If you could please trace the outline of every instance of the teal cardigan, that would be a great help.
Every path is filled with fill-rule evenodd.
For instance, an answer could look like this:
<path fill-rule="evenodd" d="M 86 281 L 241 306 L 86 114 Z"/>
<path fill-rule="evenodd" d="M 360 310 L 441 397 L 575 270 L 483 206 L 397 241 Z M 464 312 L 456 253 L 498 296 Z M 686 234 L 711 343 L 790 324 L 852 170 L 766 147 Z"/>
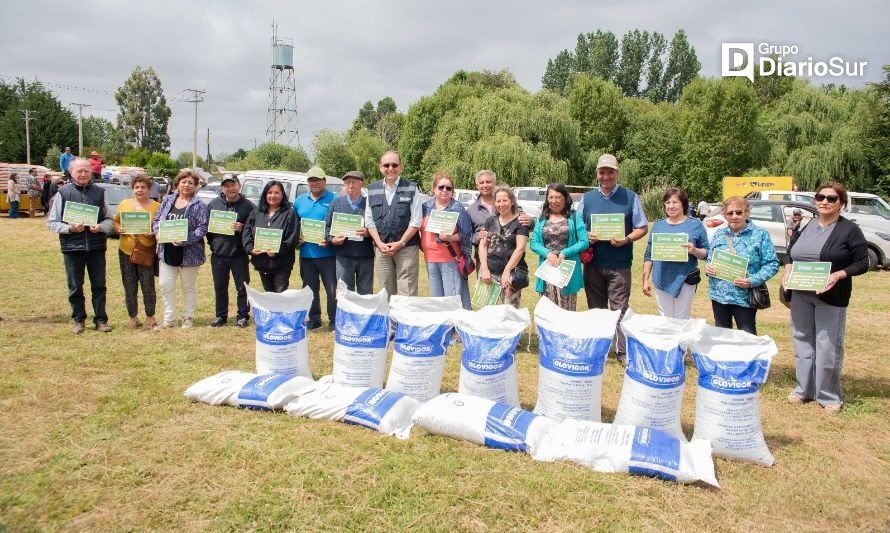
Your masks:
<path fill-rule="evenodd" d="M 576 261 L 576 266 L 569 282 L 562 291 L 564 295 L 576 294 L 583 286 L 582 265 L 578 256 L 583 251 L 589 247 L 587 230 L 581 216 L 573 212 L 568 219 L 570 231 L 574 226 L 575 238 L 569 237 L 570 245 L 561 251 L 565 259 Z M 546 221 L 542 219 L 536 224 L 531 237 L 531 250 L 539 255 L 539 265 L 545 261 L 550 250 L 544 246 L 542 231 Z M 537 279 L 535 289 L 539 294 L 544 292 L 544 280 Z"/>

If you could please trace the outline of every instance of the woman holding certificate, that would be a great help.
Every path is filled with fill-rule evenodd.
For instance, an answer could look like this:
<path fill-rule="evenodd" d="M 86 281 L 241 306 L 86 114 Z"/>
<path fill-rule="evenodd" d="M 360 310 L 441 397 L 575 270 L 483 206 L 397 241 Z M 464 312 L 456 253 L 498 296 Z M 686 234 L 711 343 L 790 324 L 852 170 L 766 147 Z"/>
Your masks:
<path fill-rule="evenodd" d="M 164 321 L 156 329 L 175 327 L 176 309 L 176 283 L 180 279 L 183 295 L 182 328 L 192 328 L 197 305 L 197 283 L 199 267 L 205 262 L 204 237 L 207 231 L 209 215 L 208 207 L 195 196 L 199 179 L 197 173 L 191 170 L 183 170 L 174 179 L 175 192 L 165 197 L 154 219 L 153 230 L 159 243 L 159 285 L 164 302 Z"/>
<path fill-rule="evenodd" d="M 297 246 L 299 234 L 299 220 L 284 190 L 282 183 L 276 180 L 270 180 L 264 187 L 256 207 L 248 218 L 242 233 L 242 241 L 246 252 L 251 258 L 251 262 L 259 274 L 265 291 L 279 293 L 288 289 L 290 276 L 295 263 L 295 250 Z"/>
<path fill-rule="evenodd" d="M 459 263 L 462 259 L 466 261 L 471 258 L 472 221 L 462 204 L 453 198 L 454 183 L 448 174 L 440 173 L 433 177 L 433 197 L 422 204 L 421 246 L 426 264 L 429 282 L 430 296 L 436 297 L 460 295 L 464 309 L 471 309 L 468 281 L 459 271 Z"/>
<path fill-rule="evenodd" d="M 811 221 L 792 237 L 785 259 L 785 269 L 782 286 L 793 290 L 791 300 L 791 335 L 795 354 L 796 386 L 788 397 L 789 403 L 798 404 L 815 400 L 827 413 L 834 414 L 840 412 L 843 401 L 839 379 L 843 363 L 846 313 L 852 290 L 851 277 L 865 273 L 869 266 L 866 240 L 860 228 L 855 223 L 839 215 L 848 200 L 846 188 L 838 182 L 825 182 L 816 189 L 815 204 L 820 217 Z"/>
<path fill-rule="evenodd" d="M 144 329 L 152 329 L 155 325 L 156 294 L 154 276 L 154 261 L 157 244 L 155 236 L 152 232 L 152 222 L 161 204 L 149 198 L 152 180 L 145 172 L 137 172 L 131 179 L 132 198 L 121 201 L 114 216 L 114 229 L 120 235 L 119 244 L 119 262 L 125 297 L 125 303 L 129 318 L 128 327 L 133 328 L 139 327 L 138 318 L 138 292 L 141 285 L 143 304 L 146 318 L 143 325 Z"/>
<path fill-rule="evenodd" d="M 779 265 L 775 250 L 768 232 L 747 220 L 750 207 L 746 198 L 736 196 L 725 199 L 722 204 L 722 212 L 727 221 L 727 226 L 716 231 L 709 247 L 705 272 L 709 278 L 709 295 L 712 301 L 715 325 L 719 327 L 732 328 L 734 319 L 737 329 L 756 335 L 756 310 L 750 302 L 752 288 L 762 286 L 778 272 Z"/>
<path fill-rule="evenodd" d="M 498 186 L 494 191 L 495 214 L 485 222 L 485 236 L 480 239 L 479 244 L 480 269 L 479 274 L 481 281 L 487 284 L 497 283 L 501 291 L 504 303 L 518 308 L 520 303 L 521 290 L 529 285 L 528 270 L 524 257 L 526 246 L 528 242 L 529 228 L 519 223 L 516 199 L 512 189 L 506 186 Z"/>
<path fill-rule="evenodd" d="M 707 257 L 709 247 L 705 227 L 699 219 L 688 216 L 689 199 L 683 188 L 675 187 L 667 190 L 662 197 L 666 218 L 658 220 L 652 226 L 644 256 L 642 293 L 647 296 L 652 296 L 654 287 L 655 302 L 662 316 L 685 319 L 690 318 L 690 312 L 697 285 L 700 281 L 700 272 L 697 267 L 697 261 Z"/>
<path fill-rule="evenodd" d="M 571 264 L 563 261 L 569 261 L 574 263 L 569 279 L 564 286 L 559 286 L 538 277 L 535 290 L 545 296 L 561 308 L 572 311 L 576 311 L 577 301 L 577 294 L 584 286 L 579 254 L 589 247 L 586 227 L 580 214 L 571 212 L 572 199 L 564 185 L 559 183 L 553 183 L 547 186 L 546 195 L 539 221 L 535 226 L 531 239 L 531 249 L 539 255 L 539 267 L 545 263 L 552 267 Z"/>

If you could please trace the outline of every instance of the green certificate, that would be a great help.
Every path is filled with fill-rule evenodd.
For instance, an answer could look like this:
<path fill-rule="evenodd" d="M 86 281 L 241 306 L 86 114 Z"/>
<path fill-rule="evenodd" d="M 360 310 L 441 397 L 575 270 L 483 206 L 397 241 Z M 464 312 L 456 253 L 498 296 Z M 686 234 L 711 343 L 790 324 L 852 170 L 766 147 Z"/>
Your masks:
<path fill-rule="evenodd" d="M 488 284 L 480 280 L 478 280 L 471 301 L 472 307 L 477 308 L 481 308 L 490 305 L 496 305 L 500 298 L 501 292 L 501 288 L 499 284 L 492 279 L 492 283 Z"/>
<path fill-rule="evenodd" d="M 325 221 L 304 218 L 300 220 L 301 228 L 301 237 L 304 242 L 317 244 L 325 242 Z"/>
<path fill-rule="evenodd" d="M 555 267 L 545 260 L 538 268 L 534 275 L 538 278 L 555 286 L 563 289 L 568 283 L 576 266 L 576 261 L 563 260 L 559 265 Z"/>
<path fill-rule="evenodd" d="M 237 213 L 232 211 L 210 210 L 210 215 L 208 225 L 208 232 L 211 233 L 227 235 L 234 235 L 234 230 L 231 224 L 237 221 Z"/>
<path fill-rule="evenodd" d="M 831 271 L 831 262 L 802 262 L 798 261 L 793 263 L 791 272 L 788 283 L 785 288 L 796 290 L 818 291 L 824 289 L 827 284 Z"/>
<path fill-rule="evenodd" d="M 591 214 L 590 227 L 590 231 L 597 235 L 597 239 L 607 241 L 611 238 L 618 240 L 624 239 L 626 235 L 625 230 L 625 218 L 624 214 Z"/>
<path fill-rule="evenodd" d="M 178 241 L 186 241 L 188 237 L 188 219 L 177 219 L 173 220 L 163 220 L 159 222 L 158 243 L 168 243 Z"/>
<path fill-rule="evenodd" d="M 145 211 L 132 211 L 128 212 L 121 212 L 120 223 L 122 228 L 122 232 L 126 234 L 143 234 L 152 233 L 151 228 L 151 217 L 149 212 Z"/>
<path fill-rule="evenodd" d="M 683 262 L 689 261 L 689 252 L 686 246 L 688 242 L 688 234 L 684 233 L 652 233 L 651 260 L 656 261 Z"/>
<path fill-rule="evenodd" d="M 258 228 L 256 230 L 254 244 L 254 251 L 261 252 L 267 252 L 278 253 L 280 249 L 283 234 L 283 230 L 274 228 Z"/>
<path fill-rule="evenodd" d="M 332 214 L 332 222 L 330 232 L 330 236 L 343 236 L 351 238 L 357 238 L 356 231 L 363 226 L 363 217 L 360 215 L 344 213 L 338 213 L 336 212 Z"/>
<path fill-rule="evenodd" d="M 712 264 L 715 270 L 715 277 L 727 281 L 732 282 L 738 279 L 747 277 L 748 258 L 732 254 L 723 250 L 715 249 L 712 258 Z"/>
<path fill-rule="evenodd" d="M 96 225 L 98 222 L 99 207 L 97 206 L 75 202 L 67 201 L 65 204 L 62 220 L 70 224 Z"/>
<path fill-rule="evenodd" d="M 426 231 L 442 235 L 450 235 L 454 234 L 455 228 L 459 217 L 459 213 L 439 210 L 433 210 L 430 213 L 426 228 Z"/>

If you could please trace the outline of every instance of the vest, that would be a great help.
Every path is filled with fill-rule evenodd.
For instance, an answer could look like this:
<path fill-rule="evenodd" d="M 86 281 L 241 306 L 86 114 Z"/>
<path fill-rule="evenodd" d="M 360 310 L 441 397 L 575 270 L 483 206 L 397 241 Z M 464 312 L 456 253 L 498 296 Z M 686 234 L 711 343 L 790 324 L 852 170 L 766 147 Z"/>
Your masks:
<path fill-rule="evenodd" d="M 370 206 L 378 234 L 384 243 L 391 243 L 399 241 L 409 225 L 411 216 L 411 207 L 414 196 L 418 192 L 415 183 L 400 178 L 391 206 L 386 201 L 384 180 L 372 183 L 368 188 L 368 194 L 367 201 Z M 420 241 L 418 233 L 408 241 L 407 246 L 419 246 Z"/>
<path fill-rule="evenodd" d="M 90 184 L 83 187 L 70 183 L 60 188 L 59 192 L 62 202 L 61 209 L 64 214 L 65 203 L 69 201 L 99 206 L 99 212 L 98 221 L 100 222 L 109 217 L 105 211 L 104 190 L 100 187 Z M 62 253 L 75 252 L 83 252 L 102 251 L 106 250 L 106 234 L 102 232 L 92 233 L 87 229 L 81 233 L 59 233 Z"/>
<path fill-rule="evenodd" d="M 604 198 L 597 188 L 588 192 L 583 196 L 583 215 L 585 223 L 589 230 L 591 214 L 610 214 L 623 213 L 625 217 L 625 236 L 633 230 L 632 223 L 633 207 L 635 202 L 636 194 L 626 188 L 617 186 L 610 198 Z M 599 268 L 618 269 L 630 268 L 633 260 L 633 246 L 629 245 L 615 248 L 607 241 L 598 241 L 594 246 L 594 258 L 591 264 Z"/>
<path fill-rule="evenodd" d="M 354 241 L 347 239 L 339 246 L 335 246 L 331 245 L 336 255 L 339 256 L 357 258 L 373 258 L 375 254 L 373 238 L 366 237 L 359 241 Z M 364 216 L 367 198 L 360 199 L 355 210 L 352 209 L 347 195 L 344 194 L 337 197 L 331 204 L 331 213 L 344 213 Z"/>

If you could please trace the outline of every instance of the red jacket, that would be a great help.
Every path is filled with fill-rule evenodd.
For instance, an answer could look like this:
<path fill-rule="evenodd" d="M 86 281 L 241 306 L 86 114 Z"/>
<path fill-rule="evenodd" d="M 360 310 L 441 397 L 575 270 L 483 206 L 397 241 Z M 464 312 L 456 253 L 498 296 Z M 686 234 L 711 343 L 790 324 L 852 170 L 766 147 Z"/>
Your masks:
<path fill-rule="evenodd" d="M 102 168 L 104 161 L 99 157 L 90 157 L 89 160 L 91 167 L 91 172 L 94 174 L 101 174 Z"/>

